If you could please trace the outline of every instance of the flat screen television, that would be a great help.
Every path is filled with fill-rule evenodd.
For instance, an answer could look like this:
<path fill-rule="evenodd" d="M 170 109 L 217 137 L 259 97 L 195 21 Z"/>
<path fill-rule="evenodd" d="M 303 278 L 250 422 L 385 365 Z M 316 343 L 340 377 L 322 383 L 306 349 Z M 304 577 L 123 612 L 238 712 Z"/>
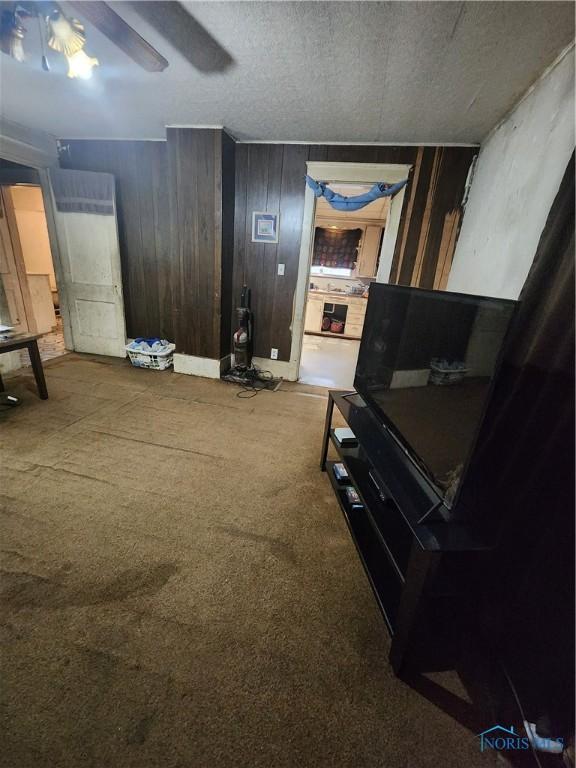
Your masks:
<path fill-rule="evenodd" d="M 373 283 L 370 288 L 368 304 L 354 382 L 357 391 L 448 507 L 453 506 L 484 413 L 503 343 L 508 331 L 517 303 L 513 301 L 447 292 Z"/>

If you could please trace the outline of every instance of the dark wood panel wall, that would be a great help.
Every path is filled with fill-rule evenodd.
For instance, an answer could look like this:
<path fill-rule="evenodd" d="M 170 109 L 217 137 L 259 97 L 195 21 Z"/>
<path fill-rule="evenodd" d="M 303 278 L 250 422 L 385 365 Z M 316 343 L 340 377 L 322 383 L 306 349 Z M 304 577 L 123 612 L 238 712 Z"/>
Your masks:
<path fill-rule="evenodd" d="M 420 147 L 417 151 L 401 222 L 391 272 L 391 282 L 428 288 L 445 288 L 452 260 L 461 219 L 461 203 L 468 174 L 473 158 L 479 151 L 475 148 Z"/>
<path fill-rule="evenodd" d="M 171 225 L 171 249 L 173 261 L 173 299 L 175 310 L 175 340 L 178 351 L 197 356 L 219 359 L 230 351 L 230 312 L 232 267 L 232 239 L 234 214 L 231 189 L 234 185 L 234 143 L 221 129 L 167 128 Z"/>
<path fill-rule="evenodd" d="M 127 332 L 130 337 L 145 336 L 160 336 L 172 340 L 174 336 L 173 307 L 173 279 L 171 267 L 168 192 L 168 158 L 166 141 L 145 141 L 61 140 L 60 165 L 65 168 L 112 173 L 116 179 L 117 212 Z"/>
<path fill-rule="evenodd" d="M 235 322 L 234 311 L 244 282 L 251 287 L 255 320 L 255 355 L 268 358 L 272 347 L 279 349 L 279 360 L 290 359 L 292 312 L 297 276 L 304 202 L 306 161 L 412 164 L 412 169 L 403 208 L 391 272 L 392 282 L 438 288 L 445 288 L 460 224 L 460 207 L 468 171 L 477 149 L 452 147 L 237 144 L 221 129 L 167 129 L 167 142 L 63 140 L 62 167 L 110 172 L 116 176 L 119 230 L 128 335 L 160 335 L 175 341 L 180 352 L 219 359 L 228 352 Z M 280 212 L 279 244 L 258 244 L 251 241 L 252 212 L 269 210 Z M 285 265 L 285 276 L 276 275 L 279 262 Z"/>
<path fill-rule="evenodd" d="M 233 268 L 234 172 L 235 142 L 221 129 L 167 129 L 167 142 L 126 141 L 62 140 L 61 167 L 112 173 L 116 179 L 117 210 L 127 329 L 128 336 L 161 336 L 175 341 L 179 352 L 206 357 L 220 358 L 229 352 L 231 331 L 232 277 Z"/>
<path fill-rule="evenodd" d="M 460 216 L 460 206 L 470 165 L 478 149 L 404 146 L 400 147 L 238 144 L 236 148 L 236 189 L 234 267 L 234 298 L 238 298 L 243 282 L 251 287 L 255 324 L 255 356 L 269 357 L 271 348 L 278 347 L 280 360 L 290 360 L 291 325 L 298 266 L 304 204 L 306 161 L 313 161 L 412 164 L 410 180 L 405 197 L 391 273 L 392 282 L 431 288 L 445 285 L 456 240 Z M 280 211 L 279 244 L 264 244 L 251 243 L 251 221 L 253 211 Z M 285 276 L 276 275 L 279 262 L 285 265 Z"/>
<path fill-rule="evenodd" d="M 223 132 L 222 139 L 222 236 L 221 247 L 222 251 L 221 266 L 222 273 L 221 280 L 222 285 L 221 302 L 220 353 L 222 357 L 229 353 L 231 346 L 231 337 L 234 329 L 232 323 L 233 319 L 230 310 L 234 303 L 233 298 L 234 242 L 235 198 L 235 169 L 236 143 L 227 133 Z"/>

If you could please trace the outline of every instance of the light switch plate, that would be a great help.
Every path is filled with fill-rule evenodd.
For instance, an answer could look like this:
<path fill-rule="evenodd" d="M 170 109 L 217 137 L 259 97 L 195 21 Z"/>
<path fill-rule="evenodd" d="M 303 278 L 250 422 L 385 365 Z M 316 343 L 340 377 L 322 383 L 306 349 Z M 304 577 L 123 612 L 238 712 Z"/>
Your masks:
<path fill-rule="evenodd" d="M 278 266 L 278 270 L 277 274 L 282 277 L 285 273 L 285 264 L 281 263 L 279 263 Z"/>
<path fill-rule="evenodd" d="M 278 357 L 278 349 L 276 348 L 272 348 L 271 351 L 271 359 L 276 360 Z"/>

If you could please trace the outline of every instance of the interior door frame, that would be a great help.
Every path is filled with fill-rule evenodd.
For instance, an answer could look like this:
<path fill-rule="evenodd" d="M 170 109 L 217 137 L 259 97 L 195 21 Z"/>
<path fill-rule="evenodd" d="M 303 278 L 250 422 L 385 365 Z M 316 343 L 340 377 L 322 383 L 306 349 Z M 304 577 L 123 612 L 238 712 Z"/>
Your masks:
<path fill-rule="evenodd" d="M 50 244 L 58 292 L 59 304 L 63 330 L 65 348 L 70 351 L 75 351 L 70 312 L 69 300 L 65 280 L 60 245 L 58 236 L 55 216 L 56 206 L 47 168 L 39 168 L 38 170 L 43 199 Z"/>
<path fill-rule="evenodd" d="M 33 304 L 30 292 L 22 249 L 21 242 L 10 190 L 11 185 L 0 183 L 0 196 L 1 200 L 0 204 L 4 213 L 7 230 L 11 245 L 15 268 L 24 309 L 24 313 L 26 318 L 27 332 L 33 334 L 37 333 L 37 327 L 33 309 Z"/>
<path fill-rule="evenodd" d="M 291 349 L 286 378 L 290 380 L 298 380 L 299 376 L 304 330 L 307 292 L 312 256 L 316 202 L 316 198 L 312 189 L 306 185 L 297 281 L 294 297 L 294 305 L 291 329 Z M 412 168 L 412 164 L 388 164 L 341 162 L 307 161 L 307 175 L 315 179 L 335 183 L 376 183 L 383 181 L 394 183 L 407 179 Z M 388 282 L 392 265 L 393 256 L 398 234 L 406 187 L 392 197 L 389 216 L 385 229 L 380 255 L 380 262 L 376 282 Z"/>
<path fill-rule="evenodd" d="M 20 169 L 10 169 L 10 173 L 3 171 L 10 184 L 24 183 L 37 185 L 41 188 L 52 257 L 59 297 L 65 346 L 68 351 L 75 351 L 71 327 L 69 307 L 64 283 L 60 248 L 55 221 L 55 206 L 48 174 L 48 167 L 58 166 L 56 146 L 54 141 L 54 154 L 46 149 L 12 140 L 3 135 L 1 135 L 2 158 L 27 167 Z M 37 178 L 31 179 L 30 167 L 37 172 Z M 22 174 L 21 180 L 18 174 Z"/>

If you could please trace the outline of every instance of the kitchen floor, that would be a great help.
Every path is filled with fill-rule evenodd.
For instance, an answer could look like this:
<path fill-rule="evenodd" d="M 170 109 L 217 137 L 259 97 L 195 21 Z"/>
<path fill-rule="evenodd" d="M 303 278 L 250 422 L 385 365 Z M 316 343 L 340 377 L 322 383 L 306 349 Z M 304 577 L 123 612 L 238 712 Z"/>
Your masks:
<path fill-rule="evenodd" d="M 355 340 L 308 334 L 304 334 L 301 360 L 299 382 L 329 388 L 352 389 L 356 365 L 360 344 L 360 340 Z"/>

